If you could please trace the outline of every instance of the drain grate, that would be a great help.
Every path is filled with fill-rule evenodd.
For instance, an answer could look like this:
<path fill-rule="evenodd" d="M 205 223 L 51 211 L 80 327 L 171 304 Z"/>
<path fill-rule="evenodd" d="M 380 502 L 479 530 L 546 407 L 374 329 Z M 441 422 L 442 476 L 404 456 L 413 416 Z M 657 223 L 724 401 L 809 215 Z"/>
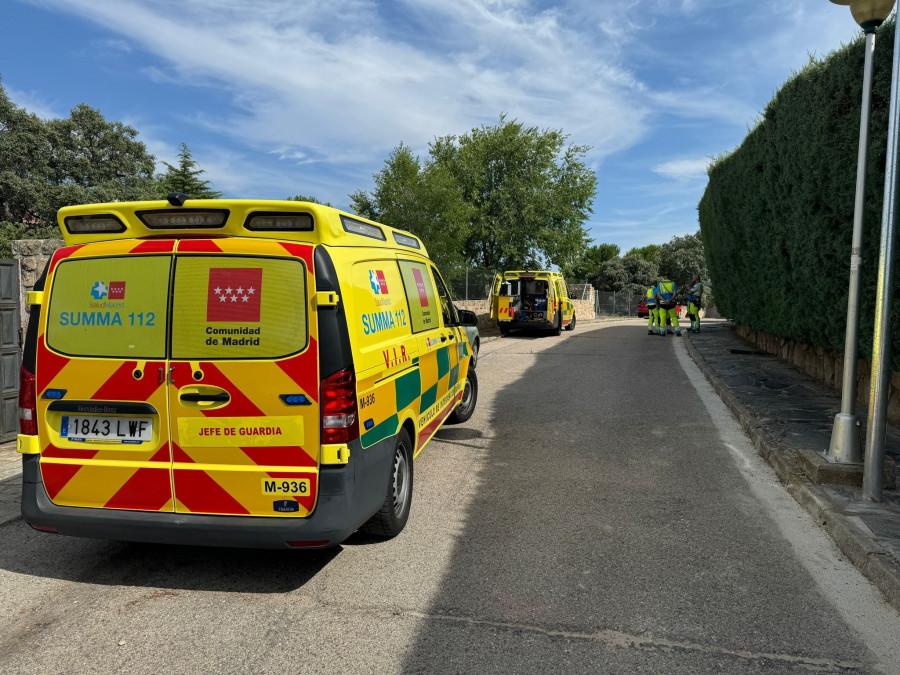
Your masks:
<path fill-rule="evenodd" d="M 860 518 L 870 530 L 876 534 L 876 536 L 884 538 L 896 538 L 900 539 L 900 520 L 895 516 L 861 515 Z"/>

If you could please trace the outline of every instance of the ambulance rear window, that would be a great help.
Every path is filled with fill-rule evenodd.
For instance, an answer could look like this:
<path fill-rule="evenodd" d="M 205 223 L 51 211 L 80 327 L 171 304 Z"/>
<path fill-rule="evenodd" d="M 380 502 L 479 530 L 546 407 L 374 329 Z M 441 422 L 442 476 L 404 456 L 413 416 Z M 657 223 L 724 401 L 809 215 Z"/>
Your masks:
<path fill-rule="evenodd" d="M 267 359 L 280 358 L 302 351 L 308 343 L 306 269 L 303 262 L 296 259 L 226 256 L 178 256 L 175 270 L 172 329 L 172 359 Z"/>
<path fill-rule="evenodd" d="M 53 349 L 66 355 L 96 357 L 119 357 L 133 359 L 166 358 L 166 311 L 171 258 L 167 256 L 135 256 L 92 259 L 66 260 L 58 265 L 53 276 L 47 331 L 47 343 Z"/>

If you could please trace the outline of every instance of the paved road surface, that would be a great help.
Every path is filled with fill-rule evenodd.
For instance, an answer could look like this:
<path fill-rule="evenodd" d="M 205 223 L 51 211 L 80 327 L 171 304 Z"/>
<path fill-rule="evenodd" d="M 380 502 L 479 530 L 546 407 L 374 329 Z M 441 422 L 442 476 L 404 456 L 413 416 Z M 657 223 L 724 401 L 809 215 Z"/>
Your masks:
<path fill-rule="evenodd" d="M 416 463 L 414 510 L 406 531 L 392 542 L 378 542 L 357 536 L 336 550 L 314 553 L 163 547 L 65 538 L 33 532 L 17 519 L 0 527 L 0 672 L 270 672 L 277 673 L 604 672 L 615 673 L 900 672 L 900 621 L 777 484 L 686 357 L 678 338 L 650 337 L 637 321 L 583 325 L 561 337 L 515 335 L 483 345 L 478 371 L 482 391 L 477 412 L 466 426 L 446 427 Z"/>

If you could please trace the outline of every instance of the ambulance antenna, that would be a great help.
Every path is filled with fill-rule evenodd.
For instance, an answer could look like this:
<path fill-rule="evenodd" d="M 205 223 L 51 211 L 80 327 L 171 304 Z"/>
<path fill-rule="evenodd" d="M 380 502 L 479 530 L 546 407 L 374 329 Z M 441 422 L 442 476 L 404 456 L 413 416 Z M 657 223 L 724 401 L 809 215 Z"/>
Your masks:
<path fill-rule="evenodd" d="M 190 198 L 187 194 L 181 192 L 173 191 L 167 196 L 167 200 L 171 205 L 180 207 L 183 206 L 186 200 Z"/>

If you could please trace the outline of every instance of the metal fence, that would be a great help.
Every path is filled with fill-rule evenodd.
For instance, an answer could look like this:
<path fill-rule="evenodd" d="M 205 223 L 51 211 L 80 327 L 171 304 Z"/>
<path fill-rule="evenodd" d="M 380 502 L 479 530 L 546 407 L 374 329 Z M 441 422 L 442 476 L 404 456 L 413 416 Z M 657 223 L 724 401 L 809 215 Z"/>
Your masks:
<path fill-rule="evenodd" d="M 592 287 L 590 283 L 567 283 L 567 289 L 570 295 L 574 295 L 576 300 L 590 300 Z"/>
<path fill-rule="evenodd" d="M 490 294 L 490 289 L 495 275 L 495 271 L 473 268 L 466 271 L 464 275 L 460 274 L 457 278 L 447 281 L 450 287 L 450 291 L 454 300 L 484 300 L 489 298 Z"/>
<path fill-rule="evenodd" d="M 638 303 L 643 299 L 642 295 L 623 292 L 597 292 L 595 295 L 595 310 L 597 315 L 620 316 L 636 316 Z"/>

